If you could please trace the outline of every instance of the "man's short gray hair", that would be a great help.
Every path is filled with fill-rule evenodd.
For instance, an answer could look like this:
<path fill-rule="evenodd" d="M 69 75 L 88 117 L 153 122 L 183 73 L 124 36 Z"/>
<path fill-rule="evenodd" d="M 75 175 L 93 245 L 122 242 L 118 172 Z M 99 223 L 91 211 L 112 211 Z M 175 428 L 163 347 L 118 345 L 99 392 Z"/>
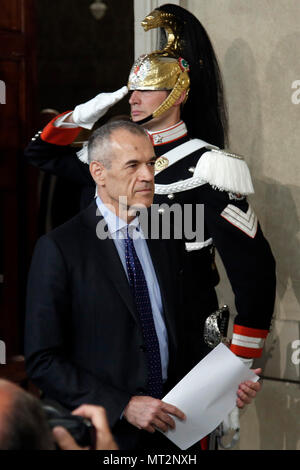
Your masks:
<path fill-rule="evenodd" d="M 88 159 L 89 163 L 96 160 L 100 162 L 107 168 L 111 168 L 111 159 L 113 155 L 111 143 L 111 137 L 113 133 L 118 130 L 125 130 L 132 134 L 140 136 L 149 137 L 146 131 L 139 125 L 130 121 L 124 121 L 121 120 L 109 122 L 94 131 L 90 137 L 88 143 Z"/>

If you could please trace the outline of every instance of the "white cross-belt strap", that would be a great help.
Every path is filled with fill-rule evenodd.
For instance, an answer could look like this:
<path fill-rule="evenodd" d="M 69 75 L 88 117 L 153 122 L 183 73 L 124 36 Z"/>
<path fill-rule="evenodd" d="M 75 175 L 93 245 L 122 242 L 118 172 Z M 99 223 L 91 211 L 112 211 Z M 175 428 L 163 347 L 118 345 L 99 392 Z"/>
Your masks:
<path fill-rule="evenodd" d="M 187 242 L 185 243 L 185 247 L 186 251 L 194 251 L 199 250 L 212 244 L 213 243 L 213 239 L 211 237 L 203 242 Z"/>
<path fill-rule="evenodd" d="M 210 149 L 216 149 L 217 147 L 211 145 L 206 142 L 199 139 L 193 139 L 178 146 L 173 149 L 162 155 L 162 157 L 167 158 L 169 162 L 167 167 L 161 169 L 156 171 L 155 174 L 156 176 L 158 174 L 166 168 L 168 168 L 175 163 L 180 160 L 194 152 L 202 148 L 206 147 Z"/>
<path fill-rule="evenodd" d="M 199 177 L 193 177 L 177 182 L 169 184 L 170 185 L 155 184 L 155 194 L 165 195 L 168 194 L 172 193 L 176 193 L 188 190 L 193 189 L 202 185 L 206 184 L 206 181 Z"/>

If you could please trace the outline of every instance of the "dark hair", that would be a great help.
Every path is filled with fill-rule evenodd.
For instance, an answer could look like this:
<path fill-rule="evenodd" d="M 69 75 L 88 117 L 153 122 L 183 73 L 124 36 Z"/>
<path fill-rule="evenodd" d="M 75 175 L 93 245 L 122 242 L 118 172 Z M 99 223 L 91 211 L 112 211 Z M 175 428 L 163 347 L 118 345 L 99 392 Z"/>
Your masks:
<path fill-rule="evenodd" d="M 181 40 L 180 50 L 177 53 L 189 63 L 190 69 L 189 75 L 191 83 L 189 95 L 188 99 L 182 110 L 181 116 L 186 124 L 191 137 L 197 137 L 222 148 L 227 144 L 228 124 L 227 114 L 221 74 L 218 63 L 212 44 L 206 31 L 200 22 L 195 16 L 185 9 L 179 6 L 171 4 L 166 4 L 157 8 L 157 10 L 163 11 L 174 15 L 179 23 Z"/>
<path fill-rule="evenodd" d="M 38 399 L 24 391 L 16 392 L 11 405 L 8 409 L 6 414 L 5 421 L 6 426 L 0 440 L 0 450 L 54 450 L 55 448 L 53 437 L 45 415 Z"/>
<path fill-rule="evenodd" d="M 96 160 L 102 162 L 105 167 L 109 168 L 111 164 L 111 158 L 112 154 L 110 145 L 110 141 L 112 133 L 118 130 L 122 129 L 136 135 L 143 136 L 148 138 L 147 132 L 139 125 L 130 121 L 119 120 L 117 121 L 110 121 L 97 129 L 93 132 L 88 141 L 88 158 L 89 162 Z"/>

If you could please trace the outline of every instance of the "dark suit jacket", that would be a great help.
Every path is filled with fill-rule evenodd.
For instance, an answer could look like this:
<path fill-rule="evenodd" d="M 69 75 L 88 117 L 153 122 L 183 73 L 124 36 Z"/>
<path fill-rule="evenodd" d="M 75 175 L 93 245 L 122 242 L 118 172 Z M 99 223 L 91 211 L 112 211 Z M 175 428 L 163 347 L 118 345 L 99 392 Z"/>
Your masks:
<path fill-rule="evenodd" d="M 83 403 L 97 404 L 105 406 L 110 424 L 117 435 L 120 427 L 120 417 L 131 396 L 146 393 L 147 365 L 141 328 L 125 272 L 112 239 L 101 240 L 96 237 L 96 225 L 103 218 L 96 215 L 96 205 L 94 200 L 91 205 L 74 218 L 43 237 L 37 243 L 33 257 L 28 282 L 25 346 L 25 352 L 28 375 L 47 396 L 69 409 L 73 409 Z M 173 385 L 178 378 L 178 319 L 177 314 L 180 304 L 181 251 L 175 241 L 147 240 L 148 245 L 160 286 L 169 341 L 169 385 Z M 125 435 L 130 425 L 126 422 L 120 432 Z M 136 428 L 128 433 L 136 432 Z"/>

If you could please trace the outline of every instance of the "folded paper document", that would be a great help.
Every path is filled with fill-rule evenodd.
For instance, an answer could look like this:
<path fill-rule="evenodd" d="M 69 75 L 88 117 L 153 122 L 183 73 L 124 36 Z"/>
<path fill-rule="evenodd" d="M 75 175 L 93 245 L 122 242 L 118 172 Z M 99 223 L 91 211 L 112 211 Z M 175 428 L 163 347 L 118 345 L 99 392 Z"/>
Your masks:
<path fill-rule="evenodd" d="M 240 359 L 231 352 L 224 344 L 220 343 L 181 380 L 162 400 L 177 407 L 186 414 L 186 420 L 182 421 L 172 416 L 176 423 L 176 429 L 167 431 L 164 435 L 177 445 L 181 450 L 185 450 L 213 431 L 224 419 L 236 404 L 238 386 L 242 382 L 249 380 L 255 382 L 260 379 L 254 372 L 245 366 Z"/>

